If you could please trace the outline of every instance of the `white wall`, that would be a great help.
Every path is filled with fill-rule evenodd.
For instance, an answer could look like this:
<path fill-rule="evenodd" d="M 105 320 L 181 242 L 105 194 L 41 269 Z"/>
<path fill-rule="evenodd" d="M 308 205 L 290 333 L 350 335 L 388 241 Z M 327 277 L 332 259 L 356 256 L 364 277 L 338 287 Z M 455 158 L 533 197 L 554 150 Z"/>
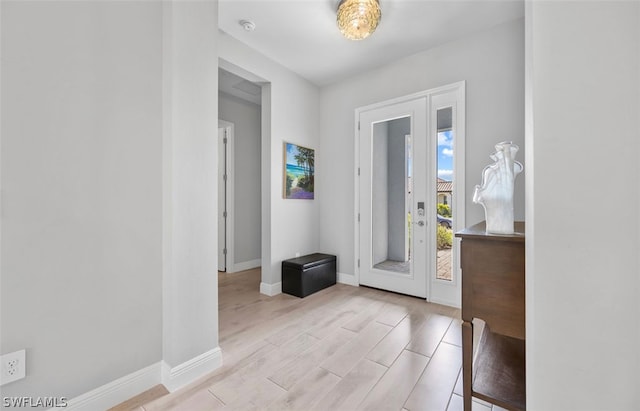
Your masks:
<path fill-rule="evenodd" d="M 224 93 L 219 93 L 219 119 L 234 123 L 234 182 L 236 189 L 234 195 L 234 263 L 242 263 L 260 259 L 261 255 L 261 146 L 261 106 L 252 103 Z"/>
<path fill-rule="evenodd" d="M 102 408 L 125 399 L 146 385 L 161 382 L 161 368 L 169 370 L 164 384 L 175 389 L 172 371 L 184 362 L 217 350 L 217 288 L 216 221 L 217 117 L 217 72 L 217 1 L 180 3 L 136 2 L 2 2 L 2 146 L 1 353 L 27 348 L 27 378 L 2 387 L 3 396 L 55 396 L 92 398 L 85 408 Z M 212 354 L 199 361 L 197 368 L 180 376 L 181 384 L 220 364 Z M 100 387 L 134 373 L 145 376 L 105 392 Z"/>
<path fill-rule="evenodd" d="M 524 20 L 520 19 L 445 45 L 414 55 L 378 69 L 363 73 L 354 78 L 321 89 L 321 157 L 318 162 L 317 194 L 320 201 L 320 219 L 323 223 L 320 232 L 320 249 L 338 255 L 338 271 L 347 274 L 354 274 L 354 110 L 362 106 L 460 81 L 466 79 L 466 196 L 467 200 L 466 223 L 470 225 L 484 219 L 482 207 L 471 202 L 474 185 L 480 183 L 482 169 L 492 161 L 488 157 L 494 150 L 493 145 L 499 141 L 512 140 L 522 148 L 517 159 L 523 160 L 524 154 Z M 517 219 L 524 220 L 524 177 L 516 180 L 515 214 Z"/>
<path fill-rule="evenodd" d="M 263 109 L 271 113 L 262 116 L 263 127 L 262 132 L 263 147 L 262 156 L 263 193 L 262 240 L 262 283 L 268 285 L 277 285 L 281 280 L 281 261 L 295 256 L 296 251 L 305 254 L 320 251 L 318 237 L 319 225 L 319 203 L 321 199 L 316 189 L 316 200 L 283 200 L 283 142 L 285 141 L 316 149 L 316 165 L 325 155 L 319 145 L 319 90 L 313 85 L 282 66 L 220 31 L 219 40 L 219 56 L 227 71 L 233 71 L 232 66 L 243 70 L 242 76 L 246 78 L 252 75 L 265 81 L 266 85 L 263 89 Z M 316 178 L 325 171 L 316 166 Z"/>
<path fill-rule="evenodd" d="M 162 354 L 162 23 L 162 4 L 154 2 L 2 2 L 2 126 L 2 180 L 1 353 L 27 348 L 27 378 L 2 387 L 3 396 L 44 395 L 73 397 L 161 360 Z"/>
<path fill-rule="evenodd" d="M 525 163 L 527 178 L 527 410 L 637 410 L 640 399 L 638 381 L 640 334 L 640 267 L 639 260 L 640 196 L 638 159 L 640 140 L 640 2 L 532 2 L 527 7 L 527 159 Z M 596 192 L 606 187 L 607 192 L 621 193 L 621 200 L 613 204 Z"/>
<path fill-rule="evenodd" d="M 218 113 L 217 1 L 178 2 L 164 3 L 163 40 L 163 97 L 164 101 L 163 134 L 163 240 L 163 360 L 172 369 L 188 361 L 218 349 L 217 236 Z M 202 372 L 215 368 L 221 360 L 213 355 L 203 366 Z M 172 388 L 179 384 L 172 381 L 164 381 Z"/>

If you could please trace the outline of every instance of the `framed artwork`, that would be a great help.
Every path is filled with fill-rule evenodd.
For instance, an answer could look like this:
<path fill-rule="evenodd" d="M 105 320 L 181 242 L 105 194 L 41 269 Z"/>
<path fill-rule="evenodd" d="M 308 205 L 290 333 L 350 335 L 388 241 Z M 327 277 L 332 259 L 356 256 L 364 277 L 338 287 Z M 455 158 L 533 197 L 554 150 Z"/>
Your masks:
<path fill-rule="evenodd" d="M 284 179 L 283 183 L 284 191 L 283 195 L 285 199 L 314 199 L 314 150 L 291 143 L 284 142 Z"/>

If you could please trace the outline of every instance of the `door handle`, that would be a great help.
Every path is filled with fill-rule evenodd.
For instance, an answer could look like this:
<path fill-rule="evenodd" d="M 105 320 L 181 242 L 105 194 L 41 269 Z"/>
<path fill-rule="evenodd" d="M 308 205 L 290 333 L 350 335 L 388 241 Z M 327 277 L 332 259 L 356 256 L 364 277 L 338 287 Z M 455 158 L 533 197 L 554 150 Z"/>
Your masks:
<path fill-rule="evenodd" d="M 421 220 L 417 222 L 417 225 L 421 227 L 425 225 L 424 221 Z"/>

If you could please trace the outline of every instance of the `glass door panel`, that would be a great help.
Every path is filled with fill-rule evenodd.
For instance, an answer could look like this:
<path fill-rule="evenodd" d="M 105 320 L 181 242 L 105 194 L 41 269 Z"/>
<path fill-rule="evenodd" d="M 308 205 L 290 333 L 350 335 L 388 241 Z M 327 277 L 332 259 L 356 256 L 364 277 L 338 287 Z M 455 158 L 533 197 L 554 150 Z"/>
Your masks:
<path fill-rule="evenodd" d="M 452 196 L 453 192 L 454 130 L 452 126 L 452 108 L 448 107 L 437 110 L 437 180 L 436 184 L 437 190 L 437 203 L 435 208 L 437 212 L 437 229 L 436 236 L 437 256 L 436 279 L 446 281 L 453 281 L 452 263 L 453 243 L 453 218 Z"/>
<path fill-rule="evenodd" d="M 412 172 L 410 139 L 411 117 L 404 117 L 396 119 L 380 122 L 373 125 L 372 146 L 372 237 L 373 255 L 371 260 L 372 268 L 410 275 L 412 271 L 411 256 L 411 216 L 412 212 L 411 187 L 411 176 Z"/>

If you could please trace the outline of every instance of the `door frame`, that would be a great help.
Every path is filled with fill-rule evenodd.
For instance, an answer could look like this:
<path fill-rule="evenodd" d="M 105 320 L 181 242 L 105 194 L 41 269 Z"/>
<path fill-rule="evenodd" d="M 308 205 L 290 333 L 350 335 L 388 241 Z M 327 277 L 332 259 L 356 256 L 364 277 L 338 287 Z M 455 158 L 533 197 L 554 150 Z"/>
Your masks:
<path fill-rule="evenodd" d="M 226 147 L 226 167 L 225 172 L 227 176 L 225 183 L 222 176 L 218 175 L 219 183 L 224 183 L 226 188 L 225 192 L 226 210 L 227 214 L 226 219 L 225 245 L 227 250 L 225 258 L 225 266 L 226 272 L 235 272 L 234 263 L 234 220 L 235 216 L 234 193 L 234 130 L 235 126 L 233 123 L 218 119 L 218 128 L 224 129 L 227 140 Z M 218 135 L 219 148 L 221 144 L 220 139 L 222 138 Z M 219 214 L 225 210 L 218 210 Z"/>
<path fill-rule="evenodd" d="M 446 85 L 356 108 L 354 114 L 354 208 L 353 212 L 354 222 L 354 269 L 355 285 L 360 286 L 360 229 L 359 225 L 360 199 L 359 177 L 360 173 L 360 144 L 359 140 L 360 126 L 359 122 L 361 113 L 367 111 L 397 104 L 421 98 L 427 98 L 427 115 L 428 145 L 437 142 L 437 124 L 433 125 L 434 103 L 432 97 L 449 93 L 455 93 L 457 104 L 453 121 L 456 125 L 456 134 L 454 140 L 454 166 L 453 209 L 456 216 L 453 222 L 453 233 L 465 227 L 465 209 L 466 205 L 465 192 L 465 148 L 466 120 L 465 109 L 466 83 L 464 80 Z M 433 302 L 455 307 L 460 307 L 461 295 L 451 299 L 432 295 L 432 282 L 441 280 L 435 280 L 435 275 L 431 278 L 427 278 L 426 285 L 427 302 Z M 459 251 L 459 239 L 454 237 L 452 269 L 454 269 L 454 279 L 448 286 L 461 288 L 461 274 Z M 431 211 L 437 202 L 436 180 L 427 183 L 430 197 L 424 200 L 429 201 Z M 436 219 L 435 213 L 428 212 L 427 221 L 430 232 L 435 229 Z M 434 156 L 431 160 L 432 166 L 436 167 L 436 154 L 434 150 Z M 429 262 L 435 264 L 436 258 L 435 252 Z M 432 134 L 435 129 L 436 135 Z"/>

